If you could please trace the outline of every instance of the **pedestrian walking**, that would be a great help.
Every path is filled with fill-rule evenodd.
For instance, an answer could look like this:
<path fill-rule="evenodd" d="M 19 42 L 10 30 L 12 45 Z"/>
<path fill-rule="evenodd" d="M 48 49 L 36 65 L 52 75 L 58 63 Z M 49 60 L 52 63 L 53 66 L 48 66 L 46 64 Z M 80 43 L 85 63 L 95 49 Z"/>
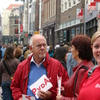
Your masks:
<path fill-rule="evenodd" d="M 25 61 L 24 56 L 22 53 L 22 49 L 18 47 L 16 47 L 14 51 L 14 54 L 15 58 L 19 59 L 19 60 L 21 63 L 24 59 Z"/>
<path fill-rule="evenodd" d="M 8 46 L 6 50 L 5 51 L 4 56 L 2 61 L 1 59 L 0 66 L 0 85 L 2 88 L 2 92 L 3 100 L 13 100 L 12 95 L 12 93 L 10 89 L 10 85 L 12 80 L 12 78 L 18 65 L 20 62 L 19 60 L 15 58 L 13 54 L 14 52 L 14 48 L 12 46 Z"/>
<path fill-rule="evenodd" d="M 66 70 L 67 70 L 66 62 L 67 58 L 67 54 L 68 52 L 66 48 L 62 46 L 57 48 L 56 49 L 54 54 L 54 58 L 61 62 L 61 63 Z"/>

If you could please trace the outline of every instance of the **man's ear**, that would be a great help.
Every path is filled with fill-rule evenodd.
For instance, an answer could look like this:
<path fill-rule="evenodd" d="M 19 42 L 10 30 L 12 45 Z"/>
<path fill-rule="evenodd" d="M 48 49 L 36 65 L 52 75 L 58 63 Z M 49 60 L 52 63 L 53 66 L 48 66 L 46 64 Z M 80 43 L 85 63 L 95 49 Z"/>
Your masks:
<path fill-rule="evenodd" d="M 31 51 L 32 50 L 32 46 L 29 46 L 29 50 Z"/>

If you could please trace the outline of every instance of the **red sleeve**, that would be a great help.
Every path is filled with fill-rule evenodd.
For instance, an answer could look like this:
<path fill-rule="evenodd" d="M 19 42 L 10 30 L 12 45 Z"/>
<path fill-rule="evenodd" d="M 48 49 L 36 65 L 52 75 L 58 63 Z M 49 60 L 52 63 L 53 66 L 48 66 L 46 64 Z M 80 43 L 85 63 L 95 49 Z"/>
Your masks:
<path fill-rule="evenodd" d="M 77 100 L 77 97 L 65 97 L 63 96 L 59 99 L 62 100 Z"/>
<path fill-rule="evenodd" d="M 59 65 L 58 76 L 61 76 L 62 78 L 62 86 L 64 86 L 64 85 L 67 81 L 69 78 L 67 72 L 67 71 L 62 65 L 62 64 Z M 51 100 L 56 100 L 57 90 L 57 88 L 56 88 L 52 90 L 50 90 L 52 94 L 51 98 L 53 99 Z"/>

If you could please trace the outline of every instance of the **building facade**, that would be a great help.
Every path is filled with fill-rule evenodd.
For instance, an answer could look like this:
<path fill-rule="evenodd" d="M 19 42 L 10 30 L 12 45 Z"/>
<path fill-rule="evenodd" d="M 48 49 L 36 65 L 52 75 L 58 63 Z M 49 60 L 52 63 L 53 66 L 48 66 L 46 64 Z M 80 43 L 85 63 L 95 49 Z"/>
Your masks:
<path fill-rule="evenodd" d="M 19 29 L 18 26 L 19 21 L 18 23 L 19 19 L 19 8 L 20 4 L 11 4 L 6 8 L 8 9 L 3 10 L 3 14 L 2 21 L 3 25 L 2 23 L 2 42 L 6 43 L 6 44 L 10 43 L 14 43 L 14 42 L 18 43 L 18 37 L 19 31 L 17 30 Z"/>
<path fill-rule="evenodd" d="M 60 43 L 58 44 L 63 43 L 69 44 L 73 37 L 78 34 L 84 34 L 84 24 L 81 20 L 77 19 L 76 12 L 77 14 L 77 9 L 80 8 L 84 8 L 84 4 L 85 4 L 84 0 L 61 0 L 61 5 L 60 3 L 61 9 L 60 18 L 60 22 L 55 31 L 56 33 L 57 38 L 59 42 Z"/>
<path fill-rule="evenodd" d="M 44 35 L 47 41 L 48 46 L 49 45 L 52 45 L 54 48 L 55 42 L 55 32 L 56 18 L 56 7 L 57 3 L 56 5 L 57 1 L 60 1 L 58 0 L 42 0 L 42 7 L 41 5 L 42 9 L 41 7 L 42 15 L 41 13 L 42 19 L 41 17 L 42 25 L 41 23 L 43 31 L 43 35 Z"/>
<path fill-rule="evenodd" d="M 2 43 L 2 18 L 0 13 L 0 43 Z"/>

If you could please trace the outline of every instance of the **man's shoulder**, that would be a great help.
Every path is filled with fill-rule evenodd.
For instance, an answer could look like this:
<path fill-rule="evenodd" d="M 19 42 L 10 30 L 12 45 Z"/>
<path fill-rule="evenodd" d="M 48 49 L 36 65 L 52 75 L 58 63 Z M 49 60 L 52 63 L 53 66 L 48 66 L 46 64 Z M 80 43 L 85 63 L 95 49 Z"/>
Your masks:
<path fill-rule="evenodd" d="M 29 64 L 28 59 L 23 60 L 25 61 L 20 62 L 20 65 L 19 63 L 18 67 L 23 68 L 23 67 L 26 68 Z"/>
<path fill-rule="evenodd" d="M 50 58 L 50 62 L 59 63 L 59 61 L 58 60 L 51 57 Z"/>

